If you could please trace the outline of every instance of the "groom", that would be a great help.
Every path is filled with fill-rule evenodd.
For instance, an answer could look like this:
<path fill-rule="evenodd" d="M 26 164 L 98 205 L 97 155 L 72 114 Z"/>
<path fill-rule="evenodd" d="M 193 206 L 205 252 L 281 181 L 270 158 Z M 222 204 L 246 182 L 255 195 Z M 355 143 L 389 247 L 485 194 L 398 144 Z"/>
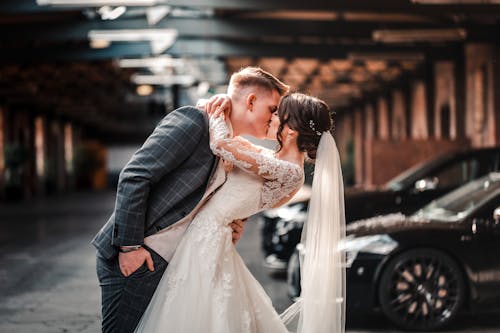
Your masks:
<path fill-rule="evenodd" d="M 102 332 L 133 332 L 148 304 L 168 264 L 164 258 L 145 244 L 145 238 L 156 234 L 168 227 L 193 215 L 195 208 L 201 200 L 211 194 L 207 192 L 213 176 L 218 165 L 218 161 L 210 150 L 208 120 L 206 113 L 193 107 L 182 107 L 166 115 L 142 146 L 132 157 L 120 174 L 114 212 L 92 242 L 97 249 L 97 271 L 102 293 Z M 270 74 L 259 68 L 247 67 L 232 75 L 228 88 L 228 94 L 232 102 L 232 110 L 229 117 L 234 135 L 249 135 L 259 138 L 265 138 L 273 112 L 277 109 L 281 97 L 288 92 L 289 87 Z M 232 226 L 235 241 L 240 237 L 243 226 L 236 221 Z"/>

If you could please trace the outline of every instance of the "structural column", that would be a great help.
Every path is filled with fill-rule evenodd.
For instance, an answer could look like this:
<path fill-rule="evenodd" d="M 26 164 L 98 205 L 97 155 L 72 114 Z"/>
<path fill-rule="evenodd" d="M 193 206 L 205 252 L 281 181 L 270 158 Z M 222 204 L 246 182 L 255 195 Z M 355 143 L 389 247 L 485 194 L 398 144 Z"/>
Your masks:
<path fill-rule="evenodd" d="M 455 89 L 454 66 L 453 61 L 442 61 L 435 64 L 435 83 L 434 118 L 435 125 L 434 130 L 434 137 L 438 139 L 457 139 L 457 121 L 456 98 Z"/>
<path fill-rule="evenodd" d="M 5 109 L 1 107 L 0 108 L 0 198 L 1 200 L 4 196 L 4 189 L 5 183 L 4 179 L 5 167 L 5 159 L 4 155 L 5 141 L 6 138 L 5 133 L 5 127 L 6 129 L 5 122 L 6 124 Z"/>
<path fill-rule="evenodd" d="M 407 124 L 405 106 L 405 101 L 404 97 L 403 92 L 399 90 L 392 91 L 392 120 L 391 137 L 395 140 L 401 141 L 407 139 L 407 134 L 406 132 Z"/>
<path fill-rule="evenodd" d="M 363 113 L 361 109 L 356 109 L 354 113 L 354 157 L 355 179 L 355 184 L 364 184 L 364 174 L 363 170 L 364 164 L 363 151 L 364 153 L 363 144 Z"/>
<path fill-rule="evenodd" d="M 495 44 L 469 44 L 465 46 L 466 94 L 466 135 L 471 141 L 472 146 L 479 147 L 493 146 L 496 142 L 496 127 L 497 117 L 495 114 L 495 100 L 499 98 L 495 96 L 495 84 L 497 80 L 494 74 L 498 73 L 497 67 L 496 48 Z"/>
<path fill-rule="evenodd" d="M 377 116 L 378 122 L 377 126 L 378 138 L 382 140 L 390 140 L 390 129 L 389 110 L 387 101 L 385 97 L 379 97 L 377 101 Z"/>
<path fill-rule="evenodd" d="M 34 120 L 34 125 L 35 133 L 34 137 L 35 155 L 35 167 L 37 182 L 37 187 L 36 192 L 41 195 L 45 193 L 46 189 L 47 173 L 47 122 L 45 117 L 41 116 L 37 116 Z"/>
<path fill-rule="evenodd" d="M 373 175 L 372 173 L 373 169 L 371 155 L 372 144 L 375 139 L 376 135 L 375 129 L 376 127 L 375 114 L 374 109 L 371 103 L 366 103 L 364 110 L 364 116 L 365 122 L 364 127 L 365 131 L 364 136 L 364 165 L 363 178 L 365 186 L 371 186 L 373 183 Z"/>
<path fill-rule="evenodd" d="M 494 69 L 493 82 L 493 90 L 494 106 L 493 115 L 494 117 L 493 122 L 494 124 L 493 129 L 494 145 L 499 146 L 500 144 L 500 92 L 499 94 L 500 88 L 500 61 L 496 60 L 493 65 Z M 500 47 L 497 46 L 495 49 L 495 58 L 500 60 Z"/>
<path fill-rule="evenodd" d="M 413 82 L 411 89 L 411 94 L 412 98 L 411 105 L 411 134 L 412 139 L 419 139 L 424 140 L 429 137 L 427 122 L 427 104 L 425 83 L 421 80 L 416 80 L 418 81 Z"/>
<path fill-rule="evenodd" d="M 346 111 L 342 116 L 337 118 L 335 128 L 335 133 L 337 144 L 342 162 L 342 166 L 344 178 L 344 182 L 347 184 L 354 181 L 354 170 L 353 159 L 354 149 L 353 145 L 354 131 L 354 119 L 352 112 Z"/>
<path fill-rule="evenodd" d="M 51 191 L 60 192 L 64 190 L 65 186 L 65 171 L 64 150 L 64 140 L 62 127 L 59 121 L 55 120 L 52 120 L 49 125 L 48 156 L 49 167 L 47 176 Z"/>

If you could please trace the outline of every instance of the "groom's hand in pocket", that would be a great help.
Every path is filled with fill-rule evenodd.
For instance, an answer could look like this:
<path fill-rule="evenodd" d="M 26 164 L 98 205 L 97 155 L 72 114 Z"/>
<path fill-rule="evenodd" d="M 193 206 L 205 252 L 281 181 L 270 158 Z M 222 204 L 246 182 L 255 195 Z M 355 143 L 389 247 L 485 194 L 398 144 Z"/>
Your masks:
<path fill-rule="evenodd" d="M 147 267 L 150 271 L 154 271 L 154 266 L 152 258 L 150 253 L 144 248 L 140 248 L 134 251 L 124 253 L 120 252 L 118 257 L 120 270 L 125 277 L 127 277 L 134 273 L 139 268 L 146 263 Z"/>
<path fill-rule="evenodd" d="M 236 244 L 241 237 L 243 233 L 245 225 L 248 219 L 246 218 L 244 219 L 234 220 L 230 225 L 232 229 L 233 230 L 232 235 L 233 244 Z"/>

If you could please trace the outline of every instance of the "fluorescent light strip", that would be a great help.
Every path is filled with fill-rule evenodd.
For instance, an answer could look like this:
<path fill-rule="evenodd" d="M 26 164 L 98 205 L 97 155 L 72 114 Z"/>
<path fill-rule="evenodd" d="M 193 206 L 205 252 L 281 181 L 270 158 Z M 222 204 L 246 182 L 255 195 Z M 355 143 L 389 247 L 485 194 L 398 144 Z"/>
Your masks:
<path fill-rule="evenodd" d="M 139 85 L 160 85 L 167 86 L 178 85 L 189 86 L 195 83 L 195 79 L 190 75 L 152 75 L 134 74 L 131 78 L 132 82 Z"/>
<path fill-rule="evenodd" d="M 121 41 L 163 41 L 173 39 L 174 41 L 178 34 L 177 30 L 173 29 L 125 29 L 121 30 L 90 30 L 88 33 L 88 38 L 96 40 Z"/>
<path fill-rule="evenodd" d="M 183 59 L 176 59 L 169 57 L 149 57 L 151 58 L 128 59 L 120 59 L 118 62 L 119 67 L 124 68 L 145 68 L 154 67 L 152 68 L 159 67 L 180 67 L 184 66 L 185 62 Z"/>
<path fill-rule="evenodd" d="M 166 0 L 36 0 L 38 6 L 58 6 L 81 7 L 99 7 L 108 5 L 109 6 L 149 6 L 166 3 Z"/>
<path fill-rule="evenodd" d="M 96 11 L 100 14 L 102 20 L 115 20 L 126 12 L 126 7 L 124 6 L 119 6 L 115 8 L 113 8 L 110 6 L 104 6 L 100 8 Z"/>
<path fill-rule="evenodd" d="M 105 42 L 103 41 L 124 42 L 150 41 L 152 53 L 156 55 L 162 53 L 173 45 L 177 37 L 178 33 L 176 29 L 124 29 L 122 30 L 92 30 L 88 32 L 88 37 L 91 43 L 96 41 Z"/>

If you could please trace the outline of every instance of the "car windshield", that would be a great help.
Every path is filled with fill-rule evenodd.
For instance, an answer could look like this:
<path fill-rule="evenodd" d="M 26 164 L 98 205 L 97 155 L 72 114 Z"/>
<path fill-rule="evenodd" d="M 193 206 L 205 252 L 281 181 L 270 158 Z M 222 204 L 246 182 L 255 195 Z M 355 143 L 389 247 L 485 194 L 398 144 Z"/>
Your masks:
<path fill-rule="evenodd" d="M 469 183 L 430 203 L 415 213 L 416 216 L 445 221 L 457 221 L 470 214 L 474 209 L 500 192 L 500 173 L 493 173 Z"/>
<path fill-rule="evenodd" d="M 438 166 L 443 164 L 450 159 L 453 155 L 448 154 L 435 160 L 428 160 L 424 162 L 420 163 L 401 173 L 387 182 L 385 188 L 390 190 L 397 191 L 401 190 L 408 186 L 412 186 L 417 179 L 422 175 L 424 175 L 430 170 Z"/>

